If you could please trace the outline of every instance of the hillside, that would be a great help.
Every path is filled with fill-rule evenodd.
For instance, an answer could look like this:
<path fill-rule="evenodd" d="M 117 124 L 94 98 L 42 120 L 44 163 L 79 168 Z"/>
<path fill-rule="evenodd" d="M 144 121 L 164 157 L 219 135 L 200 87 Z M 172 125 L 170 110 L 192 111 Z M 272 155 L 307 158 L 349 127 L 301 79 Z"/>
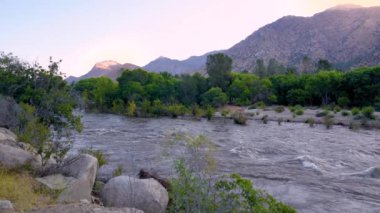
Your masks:
<path fill-rule="evenodd" d="M 234 62 L 233 68 L 238 71 L 245 70 L 253 70 L 257 59 L 263 59 L 266 63 L 272 58 L 287 66 L 293 66 L 298 67 L 304 57 L 307 56 L 315 62 L 321 59 L 326 59 L 332 63 L 335 67 L 342 69 L 348 69 L 352 67 L 380 65 L 380 7 L 373 7 L 365 8 L 355 5 L 339 5 L 310 17 L 287 16 L 280 19 L 259 29 L 245 39 L 223 52 L 230 56 Z M 180 61 L 161 57 L 149 63 L 144 68 L 150 71 L 168 71 L 175 74 L 196 72 L 204 68 L 207 55 L 212 53 L 208 53 L 202 56 L 191 57 L 186 60 Z"/>

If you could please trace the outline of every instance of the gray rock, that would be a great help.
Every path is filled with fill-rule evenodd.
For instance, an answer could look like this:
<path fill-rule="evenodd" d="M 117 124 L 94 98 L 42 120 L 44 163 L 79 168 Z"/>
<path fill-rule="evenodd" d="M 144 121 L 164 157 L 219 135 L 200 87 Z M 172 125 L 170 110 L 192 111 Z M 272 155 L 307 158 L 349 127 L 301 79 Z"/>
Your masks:
<path fill-rule="evenodd" d="M 91 200 L 91 196 L 92 186 L 86 179 L 82 178 L 77 180 L 70 185 L 59 195 L 58 199 L 57 199 L 59 203 L 70 203 L 79 202 L 84 199 L 89 200 Z"/>
<path fill-rule="evenodd" d="M 0 164 L 5 167 L 9 169 L 11 169 L 18 168 L 24 165 L 30 165 L 36 168 L 40 165 L 36 157 L 32 154 L 20 148 L 13 147 L 8 145 L 0 144 Z"/>
<path fill-rule="evenodd" d="M 98 162 L 96 158 L 90 155 L 84 154 L 80 154 L 82 155 L 71 156 L 65 159 L 62 166 L 58 168 L 53 170 L 54 174 L 36 179 L 42 183 L 46 186 L 51 189 L 64 189 L 57 199 L 59 203 L 64 203 L 79 202 L 84 199 L 91 200 L 91 193 L 95 180 L 98 166 Z"/>
<path fill-rule="evenodd" d="M 3 213 L 14 212 L 14 209 L 12 203 L 8 200 L 0 200 L 0 213 Z"/>
<path fill-rule="evenodd" d="M 0 127 L 0 144 L 3 144 L 12 146 L 16 146 L 17 142 L 17 136 L 11 131 L 7 129 L 3 128 Z"/>
<path fill-rule="evenodd" d="M 105 206 L 114 207 L 133 207 L 142 210 L 147 213 L 156 213 L 165 212 L 169 201 L 168 193 L 164 187 L 160 183 L 153 179 L 138 179 L 126 176 L 120 176 L 111 179 L 103 188 L 101 195 L 102 200 Z"/>
<path fill-rule="evenodd" d="M 1 96 L 0 94 L 0 127 L 5 127 L 11 129 L 18 128 L 16 127 L 20 124 L 19 117 L 20 115 L 23 111 L 13 98 L 9 97 Z"/>
<path fill-rule="evenodd" d="M 95 181 L 96 176 L 98 167 L 98 162 L 96 158 L 90 155 L 86 154 L 80 154 L 82 155 L 71 156 L 66 159 L 65 160 L 62 167 L 61 166 L 58 173 L 62 173 L 63 175 L 73 177 L 79 179 L 84 179 L 89 182 L 90 185 L 93 186 Z"/>
<path fill-rule="evenodd" d="M 55 175 L 51 175 L 40 178 L 36 178 L 37 181 L 49 188 L 55 190 L 61 190 L 66 188 L 73 184 L 73 183 L 78 180 L 76 178 L 63 176 L 62 174 L 53 174 Z"/>
<path fill-rule="evenodd" d="M 41 209 L 31 211 L 30 213 L 49 213 L 53 212 L 62 213 L 77 213 L 81 212 L 92 213 L 144 213 L 143 211 L 133 208 L 113 208 L 100 206 L 92 204 L 81 203 L 79 204 L 62 204 L 51 206 L 46 207 Z"/>

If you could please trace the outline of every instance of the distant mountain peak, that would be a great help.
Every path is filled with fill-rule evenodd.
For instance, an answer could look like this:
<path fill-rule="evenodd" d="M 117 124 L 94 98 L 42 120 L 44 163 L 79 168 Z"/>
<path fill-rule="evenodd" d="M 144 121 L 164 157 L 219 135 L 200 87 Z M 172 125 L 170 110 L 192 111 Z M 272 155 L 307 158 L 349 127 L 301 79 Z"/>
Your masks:
<path fill-rule="evenodd" d="M 364 8 L 360 5 L 354 4 L 340 4 L 328 9 L 328 10 L 332 11 L 330 10 L 352 10 L 350 9 Z"/>
<path fill-rule="evenodd" d="M 117 62 L 112 60 L 104 60 L 106 61 L 99 62 L 94 65 L 94 67 L 101 69 L 111 69 L 111 67 L 116 65 L 120 65 L 121 64 Z"/>

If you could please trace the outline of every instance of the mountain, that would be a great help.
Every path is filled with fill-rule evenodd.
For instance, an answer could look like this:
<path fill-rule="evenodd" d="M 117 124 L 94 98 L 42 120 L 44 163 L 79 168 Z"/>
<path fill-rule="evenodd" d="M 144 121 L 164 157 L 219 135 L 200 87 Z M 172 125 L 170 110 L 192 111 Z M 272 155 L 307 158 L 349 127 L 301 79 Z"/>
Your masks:
<path fill-rule="evenodd" d="M 237 71 L 246 70 L 253 70 L 257 59 L 262 59 L 267 63 L 272 58 L 284 65 L 298 67 L 305 55 L 314 61 L 321 59 L 326 59 L 339 69 L 347 69 L 360 66 L 371 66 L 380 64 L 380 7 L 368 7 L 366 8 L 355 5 L 339 5 L 310 17 L 287 16 L 280 19 L 259 29 L 245 39 L 225 51 L 220 51 L 230 56 L 234 60 L 233 69 Z M 200 56 L 194 56 L 182 61 L 161 57 L 151 62 L 142 68 L 153 72 L 166 71 L 176 74 L 183 73 L 189 73 L 204 70 L 207 56 L 215 52 L 211 52 Z"/>
<path fill-rule="evenodd" d="M 242 41 L 230 48 L 225 53 L 233 59 L 235 70 L 252 70 L 255 65 L 257 59 L 264 59 L 267 63 L 272 57 L 284 65 L 295 66 L 306 56 L 314 60 L 327 59 L 338 68 L 343 69 L 348 69 L 352 67 L 380 65 L 380 7 L 375 7 L 365 8 L 354 6 L 343 5 L 332 8 L 311 17 L 305 17 L 287 16 L 282 18 L 271 24 L 265 26 L 255 32 Z"/>
<path fill-rule="evenodd" d="M 88 78 L 104 76 L 108 77 L 114 80 L 116 80 L 116 78 L 120 76 L 123 70 L 127 69 L 131 70 L 139 68 L 139 66 L 132 64 L 129 63 L 121 64 L 115 61 L 110 60 L 106 60 L 95 64 L 91 70 L 87 73 L 86 74 L 79 77 L 70 76 L 65 80 L 69 83 L 79 81 L 79 80 Z"/>
<path fill-rule="evenodd" d="M 213 51 L 200 56 L 192 56 L 185 60 L 177 60 L 164 57 L 160 57 L 144 66 L 143 69 L 153 72 L 162 72 L 166 71 L 175 74 L 191 73 L 199 71 L 204 70 L 207 58 L 208 55 L 216 53 L 222 51 Z"/>

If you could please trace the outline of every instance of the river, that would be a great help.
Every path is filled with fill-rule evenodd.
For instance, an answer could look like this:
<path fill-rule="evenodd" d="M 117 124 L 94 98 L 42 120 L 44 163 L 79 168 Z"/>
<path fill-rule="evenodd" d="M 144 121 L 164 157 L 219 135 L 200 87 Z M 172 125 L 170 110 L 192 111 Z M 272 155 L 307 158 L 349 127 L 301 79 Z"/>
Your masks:
<path fill-rule="evenodd" d="M 156 119 L 130 118 L 108 114 L 84 114 L 83 120 L 84 128 L 83 132 L 75 135 L 74 139 L 75 143 L 74 150 L 91 147 L 104 151 L 108 157 L 108 164 L 100 169 L 100 175 L 110 174 L 119 165 L 123 166 L 123 174 L 135 176 L 140 168 L 153 168 L 162 176 L 173 176 L 172 160 L 165 155 L 168 135 L 178 132 L 194 135 L 202 134 L 212 140 L 217 146 L 215 157 L 218 163 L 218 173 L 222 174 L 235 172 L 253 180 L 255 187 L 264 189 L 280 200 L 295 207 L 300 212 L 380 212 L 380 169 L 373 172 L 373 168 L 380 165 L 380 131 L 372 130 L 351 131 L 347 127 L 335 126 L 330 130 L 321 125 L 311 128 L 307 124 L 295 123 L 283 123 L 280 127 L 275 121 L 264 124 L 258 121 L 249 120 L 246 126 L 235 125 L 229 120 L 215 119 L 211 121 L 201 120 L 160 118 Z"/>

